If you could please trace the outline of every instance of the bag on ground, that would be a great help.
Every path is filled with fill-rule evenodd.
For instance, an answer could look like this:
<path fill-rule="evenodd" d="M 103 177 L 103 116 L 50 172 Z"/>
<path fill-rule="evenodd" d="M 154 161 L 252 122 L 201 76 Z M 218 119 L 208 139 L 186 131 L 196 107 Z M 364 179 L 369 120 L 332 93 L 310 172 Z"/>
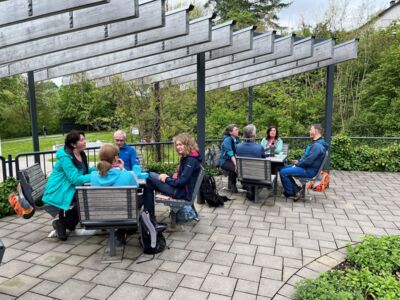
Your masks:
<path fill-rule="evenodd" d="M 330 178 L 330 174 L 326 171 L 322 171 L 321 174 L 320 179 L 314 181 L 310 181 L 307 185 L 307 188 L 312 189 L 315 191 L 319 191 L 321 192 L 328 188 L 329 186 Z"/>
<path fill-rule="evenodd" d="M 21 186 L 22 185 L 18 184 L 17 189 L 17 193 L 12 193 L 8 196 L 8 200 L 10 204 L 10 205 L 14 210 L 17 215 L 21 216 L 26 219 L 30 218 L 34 215 L 35 211 L 34 206 L 27 200 L 22 191 Z"/>
<path fill-rule="evenodd" d="M 195 210 L 189 202 L 188 204 L 186 204 L 177 212 L 176 217 L 177 222 L 187 222 L 197 218 L 198 216 L 197 212 Z"/>
<path fill-rule="evenodd" d="M 162 252 L 166 246 L 166 241 L 161 231 L 157 231 L 155 224 L 153 223 L 147 210 L 145 210 L 140 213 L 139 221 L 140 231 L 139 242 L 145 254 L 154 254 Z M 165 227 L 162 227 L 162 230 L 165 230 Z"/>
<path fill-rule="evenodd" d="M 210 207 L 214 207 L 223 206 L 225 201 L 231 200 L 229 198 L 225 196 L 221 196 L 217 193 L 215 180 L 213 176 L 211 175 L 207 175 L 207 173 L 204 177 L 200 187 L 200 193 L 201 197 L 205 200 Z"/>

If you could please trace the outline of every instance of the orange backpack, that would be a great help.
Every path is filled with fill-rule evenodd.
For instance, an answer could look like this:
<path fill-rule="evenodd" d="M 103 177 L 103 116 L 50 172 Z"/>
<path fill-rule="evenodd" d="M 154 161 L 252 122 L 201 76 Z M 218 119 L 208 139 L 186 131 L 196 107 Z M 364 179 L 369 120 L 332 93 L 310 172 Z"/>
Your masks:
<path fill-rule="evenodd" d="M 312 189 L 315 191 L 319 191 L 321 192 L 328 188 L 329 186 L 330 178 L 330 174 L 326 171 L 325 170 L 321 172 L 321 174 L 320 179 L 313 181 L 308 182 L 307 184 L 307 188 Z"/>
<path fill-rule="evenodd" d="M 28 219 L 33 216 L 35 210 L 30 203 L 25 197 L 23 193 L 22 192 L 21 186 L 19 183 L 17 187 L 17 193 L 19 194 L 13 193 L 11 193 L 8 198 L 8 200 L 11 206 L 14 210 L 17 215 L 21 216 L 26 219 Z"/>

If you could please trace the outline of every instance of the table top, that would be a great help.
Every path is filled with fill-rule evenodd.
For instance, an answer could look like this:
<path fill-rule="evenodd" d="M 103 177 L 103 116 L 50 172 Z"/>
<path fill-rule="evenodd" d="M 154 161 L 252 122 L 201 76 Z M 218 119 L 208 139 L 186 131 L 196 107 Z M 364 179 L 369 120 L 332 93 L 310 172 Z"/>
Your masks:
<path fill-rule="evenodd" d="M 268 157 L 265 159 L 272 161 L 270 162 L 284 163 L 287 159 L 287 155 L 283 154 L 284 155 L 279 155 L 277 154 L 273 157 Z"/>
<path fill-rule="evenodd" d="M 138 186 L 142 186 L 146 185 L 146 179 L 142 179 L 138 178 L 136 174 L 133 172 L 131 172 L 135 178 L 136 182 L 140 185 Z"/>

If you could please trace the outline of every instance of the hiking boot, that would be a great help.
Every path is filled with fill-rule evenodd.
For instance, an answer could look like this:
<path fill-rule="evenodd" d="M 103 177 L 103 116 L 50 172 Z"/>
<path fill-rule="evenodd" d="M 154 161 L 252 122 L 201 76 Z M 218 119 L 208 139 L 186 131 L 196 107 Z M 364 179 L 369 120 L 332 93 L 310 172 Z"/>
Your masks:
<path fill-rule="evenodd" d="M 60 221 L 60 220 L 57 219 L 52 222 L 52 225 L 55 230 L 57 234 L 58 239 L 62 241 L 66 241 L 67 239 L 66 229 Z"/>
<path fill-rule="evenodd" d="M 301 188 L 293 197 L 293 201 L 295 202 L 302 198 L 303 192 L 303 188 Z"/>

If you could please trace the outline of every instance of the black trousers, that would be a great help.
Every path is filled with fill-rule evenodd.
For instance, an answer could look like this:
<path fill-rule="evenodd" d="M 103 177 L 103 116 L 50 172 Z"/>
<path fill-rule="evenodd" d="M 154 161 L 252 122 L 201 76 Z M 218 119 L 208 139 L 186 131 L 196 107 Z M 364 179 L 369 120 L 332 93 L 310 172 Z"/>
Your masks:
<path fill-rule="evenodd" d="M 73 208 L 71 209 L 66 211 L 60 210 L 59 215 L 59 220 L 62 225 L 67 229 L 72 231 L 75 230 L 76 226 L 79 222 L 79 217 L 78 210 L 77 206 L 73 206 Z"/>
<path fill-rule="evenodd" d="M 228 177 L 228 183 L 229 187 L 234 186 L 236 186 L 237 178 L 237 176 L 235 166 L 233 162 L 229 159 L 228 161 L 227 159 L 221 167 L 222 169 L 227 171 L 229 172 Z"/>

